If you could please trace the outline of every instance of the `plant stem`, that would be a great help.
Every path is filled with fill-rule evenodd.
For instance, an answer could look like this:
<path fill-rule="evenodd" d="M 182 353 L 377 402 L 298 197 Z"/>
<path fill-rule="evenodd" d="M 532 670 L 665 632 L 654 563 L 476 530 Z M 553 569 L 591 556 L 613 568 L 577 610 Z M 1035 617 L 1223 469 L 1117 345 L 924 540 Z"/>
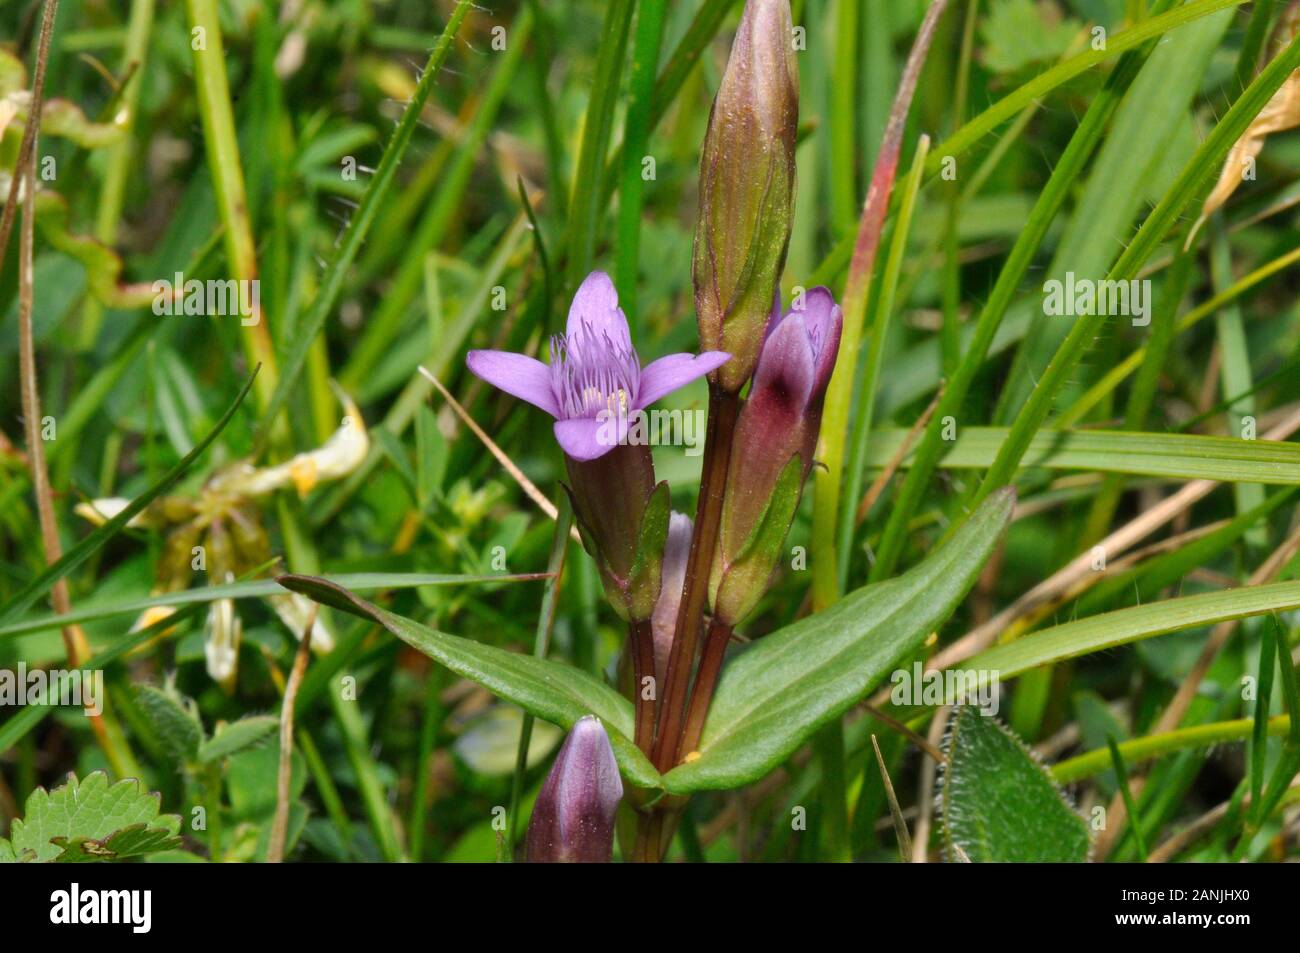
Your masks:
<path fill-rule="evenodd" d="M 838 717 L 817 731 L 813 738 L 813 748 L 822 771 L 820 798 L 823 817 L 821 836 L 825 859 L 835 862 L 848 862 L 852 859 L 850 842 L 845 767 L 843 719 Z"/>
<path fill-rule="evenodd" d="M 822 610 L 838 599 L 840 591 L 836 541 L 841 490 L 857 362 L 875 262 L 894 185 L 903 136 L 912 98 L 940 16 L 946 7 L 946 0 L 932 0 L 913 46 L 895 98 L 860 219 L 842 303 L 844 319 L 839 359 L 828 389 L 820 433 L 818 457 L 826 466 L 816 471 L 814 509 L 810 551 L 814 565 L 813 598 L 815 610 Z"/>
<path fill-rule="evenodd" d="M 560 491 L 557 498 L 557 513 L 548 560 L 548 577 L 544 590 L 535 632 L 534 656 L 544 658 L 548 651 L 566 558 L 568 541 L 573 519 L 572 507 L 567 493 Z M 522 801 L 533 722 L 533 715 L 525 713 L 522 721 L 514 774 L 512 782 L 510 807 L 507 819 L 506 856 L 512 858 L 518 824 L 518 812 Z"/>
<path fill-rule="evenodd" d="M 130 74 L 119 100 L 127 116 L 123 138 L 107 150 L 107 163 L 99 197 L 95 223 L 95 236 L 109 247 L 116 245 L 118 224 L 123 206 L 126 183 L 133 170 L 132 161 L 134 149 L 132 139 L 142 82 L 142 75 L 154 17 L 155 0 L 133 0 L 129 16 L 126 41 L 123 52 L 123 72 Z M 86 349 L 92 348 L 97 339 L 103 316 L 103 305 L 89 297 L 84 313 L 83 322 L 79 330 L 80 346 Z"/>
<path fill-rule="evenodd" d="M 645 813 L 637 814 L 637 825 L 636 840 L 630 860 L 639 863 L 659 863 L 661 859 L 661 845 L 666 815 L 665 809 L 656 807 Z"/>
<path fill-rule="evenodd" d="M 412 799 L 409 839 L 409 851 L 412 861 L 419 863 L 423 860 L 424 832 L 431 759 L 439 727 L 444 717 L 440 696 L 443 687 L 439 668 L 435 667 L 427 676 L 425 688 L 426 695 L 424 712 L 420 734 Z"/>
<path fill-rule="evenodd" d="M 708 587 L 710 571 L 719 531 L 726 474 L 734 432 L 741 405 L 738 395 L 726 392 L 711 379 L 708 423 L 699 495 L 681 602 L 665 679 L 666 685 L 651 759 L 662 773 L 672 767 L 680 739 L 691 667 L 694 663 Z"/>
<path fill-rule="evenodd" d="M 217 204 L 225 230 L 225 244 L 229 266 L 236 279 L 249 283 L 257 279 L 256 247 L 253 239 L 239 148 L 235 127 L 216 0 L 186 0 L 192 34 L 191 45 L 200 44 L 193 50 L 197 99 Z M 242 342 L 250 364 L 261 364 L 264 369 L 257 382 L 258 401 L 265 410 L 276 387 L 278 378 L 276 356 L 268 328 L 259 311 L 246 321 L 241 320 Z"/>
<path fill-rule="evenodd" d="M 20 388 L 29 463 L 46 565 L 53 565 L 63 557 L 46 458 L 33 328 L 34 274 L 35 169 L 46 69 L 58 0 L 47 0 L 43 13 L 28 117 L 5 215 L 10 224 L 20 182 L 22 186 L 22 222 L 19 239 L 18 284 L 18 321 Z M 106 705 L 99 714 L 86 713 L 99 743 L 118 777 L 139 776 L 141 772 L 121 731 Z M 81 626 L 70 624 L 61 628 L 68 665 L 77 667 L 92 654 Z M 72 611 L 66 577 L 56 579 L 49 594 L 56 614 L 65 615 Z M 0 241 L 0 265 L 8 238 L 8 230 Z"/>
<path fill-rule="evenodd" d="M 653 641 L 651 623 L 649 619 L 629 621 L 629 649 L 633 664 L 633 697 L 635 712 L 635 722 L 634 739 L 636 744 L 648 757 L 652 754 L 654 735 L 655 713 L 655 695 L 647 697 L 644 688 L 644 680 L 654 674 Z"/>
<path fill-rule="evenodd" d="M 711 619 L 682 734 L 674 760 L 679 761 L 698 748 L 710 703 L 715 690 L 727 647 L 734 627 L 717 619 Z"/>
<path fill-rule="evenodd" d="M 639 320 L 637 297 L 639 240 L 642 220 L 644 174 L 643 165 L 649 138 L 651 110 L 665 14 L 665 0 L 641 0 L 638 7 L 627 116 L 624 126 L 623 168 L 620 182 L 617 239 L 617 285 L 622 305 L 636 327 Z"/>
<path fill-rule="evenodd" d="M 206 770 L 204 781 L 204 794 L 208 844 L 209 848 L 209 862 L 220 863 L 223 857 L 221 846 L 222 837 L 221 808 L 221 777 L 219 765 L 213 765 Z"/>

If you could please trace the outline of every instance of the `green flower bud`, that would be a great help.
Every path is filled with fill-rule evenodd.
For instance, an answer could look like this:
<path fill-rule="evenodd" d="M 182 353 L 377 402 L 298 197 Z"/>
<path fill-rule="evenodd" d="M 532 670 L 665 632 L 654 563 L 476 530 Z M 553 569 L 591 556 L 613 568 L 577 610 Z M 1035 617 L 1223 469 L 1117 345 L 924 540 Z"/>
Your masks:
<path fill-rule="evenodd" d="M 715 372 L 717 382 L 728 392 L 738 392 L 750 377 L 756 361 L 769 308 L 783 268 L 792 225 L 795 184 L 795 150 L 798 119 L 798 75 L 794 57 L 792 17 L 788 0 L 748 0 L 713 107 L 701 155 L 699 213 L 694 247 L 693 272 L 701 348 L 729 352 L 733 358 Z"/>

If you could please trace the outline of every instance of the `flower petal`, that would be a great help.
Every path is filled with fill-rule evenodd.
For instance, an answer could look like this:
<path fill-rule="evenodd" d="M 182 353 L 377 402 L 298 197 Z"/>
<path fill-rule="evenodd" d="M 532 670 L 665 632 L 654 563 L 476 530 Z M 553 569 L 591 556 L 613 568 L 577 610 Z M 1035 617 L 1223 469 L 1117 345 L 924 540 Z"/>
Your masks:
<path fill-rule="evenodd" d="M 568 347 L 582 363 L 585 359 L 584 346 L 589 336 L 594 346 L 604 352 L 609 346 L 631 352 L 632 348 L 629 328 L 625 315 L 619 307 L 617 290 L 608 274 L 602 271 L 592 271 L 575 293 L 567 318 L 566 335 Z"/>
<path fill-rule="evenodd" d="M 554 435 L 565 454 L 577 461 L 584 462 L 599 458 L 617 446 L 622 432 L 626 431 L 626 419 L 611 416 L 606 419 L 588 418 L 574 418 L 556 421 L 554 425 Z"/>
<path fill-rule="evenodd" d="M 793 311 L 783 319 L 764 344 L 758 362 L 750 395 L 765 391 L 780 397 L 798 413 L 807 405 L 813 394 L 816 370 L 813 351 L 802 311 Z"/>
<path fill-rule="evenodd" d="M 666 356 L 651 363 L 642 370 L 636 404 L 637 409 L 645 407 L 662 397 L 711 372 L 731 358 L 729 353 L 718 351 L 707 351 L 697 355 L 681 353 Z"/>
<path fill-rule="evenodd" d="M 828 383 L 835 364 L 842 325 L 842 312 L 829 289 L 819 285 L 805 292 L 801 313 L 804 318 L 811 340 L 815 342 L 814 352 L 815 374 L 814 390 L 823 389 Z"/>
<path fill-rule="evenodd" d="M 550 368 L 539 361 L 526 355 L 494 350 L 472 350 L 467 354 L 466 363 L 471 372 L 496 387 L 545 411 L 554 417 L 560 417 L 560 410 L 552 389 Z"/>

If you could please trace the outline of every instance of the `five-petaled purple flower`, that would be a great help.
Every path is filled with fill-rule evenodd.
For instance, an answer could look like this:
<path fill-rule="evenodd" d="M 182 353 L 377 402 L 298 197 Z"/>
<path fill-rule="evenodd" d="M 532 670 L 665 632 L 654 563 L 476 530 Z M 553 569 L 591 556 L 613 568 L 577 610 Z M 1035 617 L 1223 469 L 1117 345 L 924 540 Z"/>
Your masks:
<path fill-rule="evenodd" d="M 607 273 L 595 270 L 586 278 L 574 296 L 568 316 L 566 332 L 551 339 L 550 367 L 527 355 L 493 350 L 473 350 L 466 356 L 469 369 L 488 383 L 549 413 L 555 418 L 554 435 L 567 456 L 585 462 L 603 456 L 625 437 L 629 415 L 724 364 L 731 355 L 716 350 L 694 355 L 682 353 L 662 357 L 643 368 L 631 341 L 627 319 L 618 305 L 617 291 Z"/>

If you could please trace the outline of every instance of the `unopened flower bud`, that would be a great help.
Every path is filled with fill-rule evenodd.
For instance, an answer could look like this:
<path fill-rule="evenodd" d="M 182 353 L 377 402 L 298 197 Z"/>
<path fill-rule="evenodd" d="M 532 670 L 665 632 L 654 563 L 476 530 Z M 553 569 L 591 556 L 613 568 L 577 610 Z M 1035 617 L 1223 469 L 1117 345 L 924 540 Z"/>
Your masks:
<path fill-rule="evenodd" d="M 795 512 L 815 451 L 825 393 L 836 361 L 843 315 L 828 289 L 818 287 L 806 292 L 801 308 L 793 308 L 782 317 L 774 307 L 749 395 L 739 417 L 729 464 L 719 543 L 711 573 L 710 586 L 714 616 L 733 626 L 752 610 L 764 593 Z"/>
<path fill-rule="evenodd" d="M 693 271 L 701 347 L 729 352 L 733 358 L 716 372 L 716 381 L 728 392 L 738 392 L 749 378 L 757 360 L 763 325 L 783 267 L 792 225 L 795 184 L 795 152 L 798 118 L 798 74 L 794 56 L 792 18 L 788 0 L 748 0 L 713 107 L 701 155 L 699 213 L 694 248 Z"/>
<path fill-rule="evenodd" d="M 527 834 L 526 857 L 530 863 L 583 862 L 606 863 L 611 859 L 615 827 L 615 816 L 623 791 L 619 770 L 606 732 L 597 717 L 588 715 L 577 721 L 563 743 L 555 762 L 535 802 Z"/>
<path fill-rule="evenodd" d="M 663 556 L 661 590 L 651 618 L 654 664 L 656 684 L 665 685 L 667 664 L 675 634 L 676 623 L 682 595 L 693 530 L 692 520 L 684 514 L 672 512 Z"/>

